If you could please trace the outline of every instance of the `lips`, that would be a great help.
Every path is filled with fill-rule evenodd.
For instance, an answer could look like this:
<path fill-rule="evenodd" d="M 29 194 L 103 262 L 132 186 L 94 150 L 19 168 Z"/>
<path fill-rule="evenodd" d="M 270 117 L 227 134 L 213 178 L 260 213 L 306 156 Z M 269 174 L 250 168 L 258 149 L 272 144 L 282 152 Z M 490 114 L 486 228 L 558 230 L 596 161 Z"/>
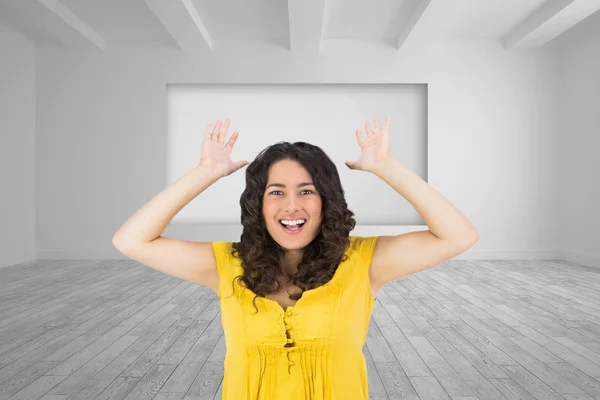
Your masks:
<path fill-rule="evenodd" d="M 288 234 L 293 235 L 297 234 L 302 231 L 304 226 L 306 222 L 300 226 L 299 227 L 294 229 L 290 229 L 286 226 L 281 223 L 280 224 L 280 225 L 284 231 Z"/>

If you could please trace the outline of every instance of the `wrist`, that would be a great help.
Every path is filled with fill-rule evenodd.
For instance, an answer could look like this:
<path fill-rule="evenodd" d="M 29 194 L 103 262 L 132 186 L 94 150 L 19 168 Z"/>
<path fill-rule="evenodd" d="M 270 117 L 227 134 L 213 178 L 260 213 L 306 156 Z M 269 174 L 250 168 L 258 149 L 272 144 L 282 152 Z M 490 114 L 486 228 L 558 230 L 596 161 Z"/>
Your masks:
<path fill-rule="evenodd" d="M 370 172 L 376 175 L 380 175 L 382 172 L 390 169 L 395 167 L 400 163 L 393 157 L 388 157 L 390 158 L 383 159 L 376 163 L 370 170 Z"/>
<path fill-rule="evenodd" d="M 193 168 L 193 171 L 198 172 L 198 173 L 212 181 L 216 181 L 224 177 L 223 175 L 219 173 L 216 169 L 211 166 L 207 165 L 199 164 L 197 166 Z"/>

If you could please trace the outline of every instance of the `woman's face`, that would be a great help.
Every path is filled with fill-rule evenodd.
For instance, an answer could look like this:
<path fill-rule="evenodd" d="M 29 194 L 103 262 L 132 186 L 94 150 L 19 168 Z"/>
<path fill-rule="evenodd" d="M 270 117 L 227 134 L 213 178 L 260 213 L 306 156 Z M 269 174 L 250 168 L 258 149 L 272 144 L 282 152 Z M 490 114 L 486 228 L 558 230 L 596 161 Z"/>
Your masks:
<path fill-rule="evenodd" d="M 263 199 L 263 214 L 268 232 L 279 245 L 288 250 L 295 250 L 304 248 L 316 237 L 320 229 L 321 221 L 322 201 L 309 173 L 301 164 L 296 161 L 286 159 L 274 163 L 269 167 L 267 184 Z M 289 222 L 303 220 L 299 225 L 287 228 L 282 225 L 282 220 Z"/>

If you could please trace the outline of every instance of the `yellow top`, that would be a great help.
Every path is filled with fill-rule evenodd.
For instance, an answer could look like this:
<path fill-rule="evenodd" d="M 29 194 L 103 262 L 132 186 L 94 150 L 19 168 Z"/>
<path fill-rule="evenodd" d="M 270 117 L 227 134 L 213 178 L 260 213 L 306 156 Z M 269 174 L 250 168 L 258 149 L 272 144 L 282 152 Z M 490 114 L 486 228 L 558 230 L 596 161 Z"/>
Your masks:
<path fill-rule="evenodd" d="M 256 297 L 257 314 L 253 302 L 255 294 L 236 281 L 232 288 L 232 280 L 243 272 L 240 260 L 230 255 L 231 242 L 212 242 L 220 278 L 219 294 L 222 321 L 227 349 L 224 361 L 223 399 L 242 400 L 305 400 L 357 400 L 368 399 L 368 386 L 366 361 L 362 352 L 375 300 L 370 289 L 368 273 L 377 237 L 362 237 L 350 236 L 350 246 L 347 252 L 348 259 L 339 265 L 332 279 L 324 285 L 304 292 L 299 300 L 285 311 L 276 301 L 262 297 Z"/>

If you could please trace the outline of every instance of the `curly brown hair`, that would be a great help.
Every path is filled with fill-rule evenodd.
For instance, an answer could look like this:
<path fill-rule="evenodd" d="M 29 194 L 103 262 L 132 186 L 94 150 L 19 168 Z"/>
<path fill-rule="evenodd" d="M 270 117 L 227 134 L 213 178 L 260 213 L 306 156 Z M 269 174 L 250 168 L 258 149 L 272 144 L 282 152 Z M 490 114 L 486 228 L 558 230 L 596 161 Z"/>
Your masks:
<path fill-rule="evenodd" d="M 254 293 L 253 304 L 257 313 L 256 298 L 263 297 L 280 289 L 281 285 L 276 278 L 282 273 L 281 264 L 285 251 L 271 236 L 267 229 L 262 211 L 262 203 L 268 180 L 269 167 L 274 163 L 281 160 L 291 160 L 299 162 L 310 174 L 322 200 L 322 217 L 320 229 L 313 241 L 303 248 L 303 255 L 292 281 L 303 292 L 323 285 L 331 280 L 335 273 L 339 264 L 347 259 L 346 251 L 350 245 L 349 234 L 356 225 L 353 212 L 349 210 L 336 166 L 320 147 L 304 142 L 279 142 L 264 149 L 248 166 L 246 172 L 246 187 L 240 198 L 242 231 L 240 242 L 233 242 L 231 255 L 241 260 L 244 274 L 235 277 L 231 285 L 237 280 Z M 300 299 L 301 293 L 293 299 Z"/>

